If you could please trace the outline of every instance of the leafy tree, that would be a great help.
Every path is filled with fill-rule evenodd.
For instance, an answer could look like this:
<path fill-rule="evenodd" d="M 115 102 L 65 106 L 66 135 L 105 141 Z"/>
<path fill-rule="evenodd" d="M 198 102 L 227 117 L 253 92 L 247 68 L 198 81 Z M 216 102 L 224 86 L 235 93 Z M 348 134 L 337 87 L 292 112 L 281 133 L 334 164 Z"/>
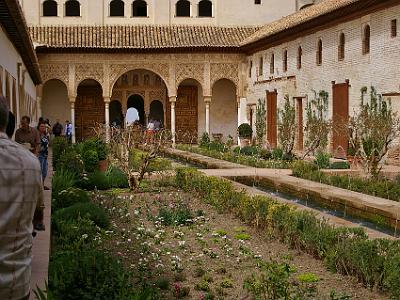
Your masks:
<path fill-rule="evenodd" d="M 381 170 L 381 163 L 394 140 L 399 136 L 400 124 L 400 120 L 395 112 L 393 112 L 390 99 L 386 100 L 378 93 L 374 87 L 370 87 L 369 99 L 367 99 L 368 90 L 366 86 L 361 89 L 361 98 L 359 110 L 354 116 L 350 117 L 347 125 L 350 147 L 356 150 L 355 155 L 360 157 L 363 167 L 370 176 L 377 177 Z"/>
<path fill-rule="evenodd" d="M 305 142 L 306 150 L 304 154 L 303 158 L 311 153 L 315 153 L 316 150 L 323 151 L 326 149 L 328 142 L 328 136 L 331 130 L 332 125 L 330 120 L 326 118 L 326 114 L 328 107 L 328 99 L 329 95 L 328 92 L 321 90 L 318 94 L 314 90 L 314 99 L 313 99 L 307 103 L 306 112 L 306 125 L 304 130 L 305 132 Z"/>
<path fill-rule="evenodd" d="M 278 137 L 283 150 L 286 157 L 293 157 L 293 152 L 295 141 L 295 136 L 297 125 L 296 127 L 295 116 L 296 116 L 295 112 L 295 108 L 294 104 L 290 100 L 289 95 L 285 95 L 285 101 L 283 109 L 279 109 L 278 132 L 279 130 Z"/>
<path fill-rule="evenodd" d="M 262 145 L 264 141 L 264 139 L 266 132 L 266 115 L 265 100 L 261 99 L 258 99 L 258 103 L 256 107 L 256 121 L 255 125 L 256 129 L 256 134 L 257 144 Z"/>

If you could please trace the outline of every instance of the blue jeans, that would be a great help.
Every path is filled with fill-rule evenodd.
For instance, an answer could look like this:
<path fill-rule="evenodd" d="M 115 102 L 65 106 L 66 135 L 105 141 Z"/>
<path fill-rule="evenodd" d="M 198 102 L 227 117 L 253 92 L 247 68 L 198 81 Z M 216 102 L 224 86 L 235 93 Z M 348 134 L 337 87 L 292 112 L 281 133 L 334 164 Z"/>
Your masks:
<path fill-rule="evenodd" d="M 41 170 L 42 178 L 43 182 L 47 176 L 48 168 L 48 164 L 47 157 L 41 156 L 39 154 L 39 159 Z"/>

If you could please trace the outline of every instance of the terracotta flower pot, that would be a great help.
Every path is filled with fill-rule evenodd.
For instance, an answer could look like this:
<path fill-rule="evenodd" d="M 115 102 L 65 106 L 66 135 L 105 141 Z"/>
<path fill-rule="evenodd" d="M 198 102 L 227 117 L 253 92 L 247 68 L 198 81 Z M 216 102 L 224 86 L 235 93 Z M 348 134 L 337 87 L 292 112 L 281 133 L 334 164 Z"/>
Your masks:
<path fill-rule="evenodd" d="M 101 160 L 100 162 L 99 160 L 98 167 L 99 165 L 99 170 L 102 172 L 106 172 L 108 168 L 109 164 L 108 160 Z"/>

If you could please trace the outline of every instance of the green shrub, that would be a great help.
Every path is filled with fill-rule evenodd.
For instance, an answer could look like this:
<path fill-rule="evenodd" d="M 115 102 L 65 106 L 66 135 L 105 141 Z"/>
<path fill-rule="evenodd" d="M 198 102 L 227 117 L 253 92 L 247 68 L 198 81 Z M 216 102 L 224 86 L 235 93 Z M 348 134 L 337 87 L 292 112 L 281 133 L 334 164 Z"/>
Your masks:
<path fill-rule="evenodd" d="M 160 218 L 162 223 L 163 224 L 167 226 L 176 225 L 174 226 L 184 225 L 188 224 L 193 217 L 191 211 L 186 206 L 180 205 L 179 206 L 171 208 L 172 207 L 161 207 L 159 210 L 158 214 L 158 218 Z"/>
<path fill-rule="evenodd" d="M 109 178 L 106 173 L 98 171 L 95 171 L 95 172 L 87 174 L 87 176 L 83 178 L 80 182 L 80 186 L 85 189 L 88 190 L 92 190 L 96 189 L 101 190 L 106 190 L 110 188 L 111 187 Z"/>
<path fill-rule="evenodd" d="M 315 157 L 315 161 L 314 161 L 316 165 L 317 165 L 319 169 L 328 169 L 330 165 L 330 154 L 328 153 L 323 152 L 319 151 L 316 155 Z"/>
<path fill-rule="evenodd" d="M 107 170 L 106 175 L 108 179 L 109 184 L 111 188 L 128 188 L 129 186 L 128 179 L 125 173 L 124 173 L 119 169 L 116 167 L 112 166 Z"/>
<path fill-rule="evenodd" d="M 76 178 L 75 173 L 67 169 L 59 169 L 53 174 L 52 181 L 52 196 L 54 199 L 54 196 L 58 194 L 60 192 L 74 186 L 76 182 Z"/>
<path fill-rule="evenodd" d="M 272 155 L 272 159 L 279 160 L 283 158 L 284 151 L 280 148 L 275 148 L 274 150 L 273 148 L 271 155 Z"/>
<path fill-rule="evenodd" d="M 171 161 L 163 158 L 156 158 L 152 160 L 151 160 L 148 167 L 147 171 L 150 172 L 159 172 L 172 169 L 172 166 Z"/>
<path fill-rule="evenodd" d="M 53 220 L 52 225 L 52 236 L 54 239 L 53 247 L 54 247 L 56 251 L 67 250 L 72 250 L 81 251 L 82 249 L 92 245 L 95 237 L 99 230 L 92 221 L 84 218 L 77 218 L 79 219 L 67 220 Z"/>
<path fill-rule="evenodd" d="M 65 152 L 64 152 L 60 158 L 59 159 L 57 165 L 57 169 L 61 169 L 68 170 L 74 174 L 78 178 L 83 174 L 84 166 L 80 156 L 74 149 L 70 148 Z"/>
<path fill-rule="evenodd" d="M 107 157 L 108 151 L 107 146 L 101 139 L 97 138 L 90 138 L 82 143 L 81 150 L 80 154 L 82 154 L 90 150 L 94 150 L 97 154 L 98 160 L 105 160 Z"/>
<path fill-rule="evenodd" d="M 56 170 L 59 160 L 64 154 L 69 146 L 67 140 L 63 137 L 55 137 L 53 141 L 52 142 L 52 158 L 53 168 Z"/>
<path fill-rule="evenodd" d="M 246 146 L 248 147 L 244 147 L 240 149 L 240 153 L 244 155 L 251 156 L 259 154 L 257 153 L 259 152 L 257 147 L 251 146 Z"/>
<path fill-rule="evenodd" d="M 238 128 L 238 134 L 240 138 L 251 138 L 252 136 L 253 131 L 250 125 L 246 123 L 242 123 Z"/>
<path fill-rule="evenodd" d="M 208 147 L 208 146 L 210 142 L 210 138 L 208 133 L 206 132 L 205 131 L 202 135 L 200 140 L 199 141 L 199 146 L 202 147 Z"/>
<path fill-rule="evenodd" d="M 53 214 L 52 218 L 55 223 L 58 223 L 62 221 L 75 220 L 79 218 L 86 218 L 92 221 L 101 228 L 108 228 L 110 223 L 109 218 L 105 210 L 94 203 L 89 202 L 87 203 L 78 203 L 68 207 L 61 209 L 57 211 Z"/>
<path fill-rule="evenodd" d="M 81 154 L 84 165 L 85 170 L 88 172 L 93 172 L 97 170 L 98 170 L 99 160 L 96 150 L 94 150 L 90 149 L 85 151 Z"/>
<path fill-rule="evenodd" d="M 53 212 L 59 209 L 68 207 L 73 205 L 77 203 L 85 203 L 91 201 L 87 192 L 78 188 L 73 187 L 69 187 L 58 192 L 53 191 L 52 196 L 52 208 Z"/>
<path fill-rule="evenodd" d="M 331 163 L 329 167 L 331 169 L 350 169 L 350 166 L 348 162 L 346 161 L 338 161 Z"/>
<path fill-rule="evenodd" d="M 131 281 L 131 276 L 123 267 L 121 263 L 111 256 L 96 250 L 89 251 L 60 251 L 51 257 L 49 267 L 49 288 L 54 295 L 55 299 L 73 300 L 77 299 L 88 300 L 94 299 L 99 300 L 107 300 L 114 299 L 125 300 L 131 299 L 134 292 Z"/>
<path fill-rule="evenodd" d="M 220 152 L 224 152 L 228 150 L 228 149 L 224 143 L 217 141 L 213 141 L 209 143 L 208 142 L 207 148 L 208 150 Z"/>

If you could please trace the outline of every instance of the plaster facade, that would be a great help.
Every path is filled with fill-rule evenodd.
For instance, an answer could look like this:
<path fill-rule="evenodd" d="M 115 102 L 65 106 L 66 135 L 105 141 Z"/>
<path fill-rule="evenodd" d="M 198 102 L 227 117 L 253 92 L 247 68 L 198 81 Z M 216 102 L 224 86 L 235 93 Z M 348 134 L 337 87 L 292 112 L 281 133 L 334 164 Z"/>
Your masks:
<path fill-rule="evenodd" d="M 19 53 L 9 39 L 7 34 L 0 25 L 0 95 L 4 96 L 8 99 L 10 108 L 16 118 L 16 122 L 18 123 L 22 116 L 27 115 L 31 117 L 32 125 L 36 125 L 38 119 L 39 113 L 37 109 L 36 92 L 36 87 L 25 66 Z"/>
<path fill-rule="evenodd" d="M 199 16 L 198 8 L 200 0 L 188 0 L 190 3 L 190 16 L 184 17 L 180 17 L 176 16 L 176 4 L 178 0 L 165 0 L 161 1 L 151 0 L 146 0 L 147 8 L 147 17 L 133 17 L 132 12 L 132 0 L 124 0 L 124 16 L 114 17 L 110 16 L 110 4 L 111 0 L 79 0 L 80 6 L 80 16 L 74 17 L 69 17 L 65 16 L 65 2 L 68 0 L 54 0 L 57 4 L 57 16 L 47 17 L 43 16 L 43 4 L 44 0 L 20 0 L 22 6 L 29 26 L 46 25 L 136 25 L 150 24 L 155 25 L 172 25 L 176 24 L 183 25 L 209 25 L 228 26 L 235 25 L 262 25 L 268 23 L 295 12 L 298 5 L 296 0 L 262 0 L 260 4 L 255 4 L 255 0 L 210 0 L 212 4 L 212 10 L 211 17 L 203 17 Z"/>

